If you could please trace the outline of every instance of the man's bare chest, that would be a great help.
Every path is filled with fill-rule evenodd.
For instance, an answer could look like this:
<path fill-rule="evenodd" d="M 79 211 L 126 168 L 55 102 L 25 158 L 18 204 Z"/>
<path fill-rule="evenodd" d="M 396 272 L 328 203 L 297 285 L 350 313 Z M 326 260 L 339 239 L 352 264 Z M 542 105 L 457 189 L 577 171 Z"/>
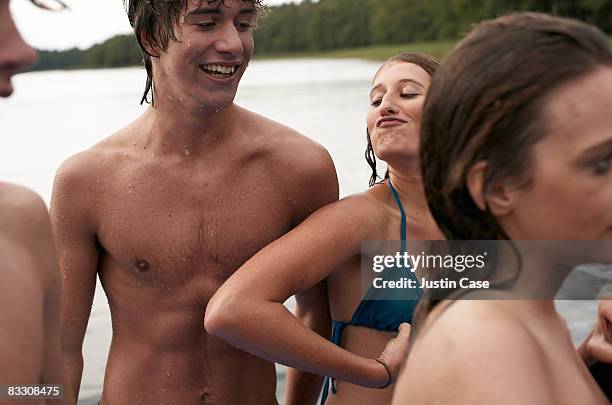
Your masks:
<path fill-rule="evenodd" d="M 97 238 L 103 255 L 114 267 L 140 278 L 155 280 L 166 284 L 183 283 L 199 277 L 212 278 L 222 282 L 247 260 L 262 248 L 287 232 L 291 228 L 292 204 L 287 198 L 286 192 L 273 184 L 256 181 L 232 182 L 192 180 L 169 181 L 161 177 L 147 181 L 135 179 L 114 184 L 111 190 L 107 186 L 96 207 L 99 220 Z"/>

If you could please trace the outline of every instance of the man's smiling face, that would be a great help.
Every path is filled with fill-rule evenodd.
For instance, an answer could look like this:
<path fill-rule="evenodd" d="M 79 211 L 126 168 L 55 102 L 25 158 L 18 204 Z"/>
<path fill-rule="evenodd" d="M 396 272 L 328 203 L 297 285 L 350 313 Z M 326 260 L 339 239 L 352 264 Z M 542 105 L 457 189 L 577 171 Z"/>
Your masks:
<path fill-rule="evenodd" d="M 252 56 L 254 48 L 252 28 L 256 17 L 256 9 L 252 1 L 238 0 L 210 1 L 198 1 L 190 0 L 184 14 L 180 16 L 179 25 L 175 30 L 179 41 L 170 41 L 166 51 L 159 53 L 159 58 L 154 58 L 154 67 L 156 97 L 172 97 L 197 104 L 201 108 L 208 110 L 220 110 L 232 104 L 239 82 Z"/>

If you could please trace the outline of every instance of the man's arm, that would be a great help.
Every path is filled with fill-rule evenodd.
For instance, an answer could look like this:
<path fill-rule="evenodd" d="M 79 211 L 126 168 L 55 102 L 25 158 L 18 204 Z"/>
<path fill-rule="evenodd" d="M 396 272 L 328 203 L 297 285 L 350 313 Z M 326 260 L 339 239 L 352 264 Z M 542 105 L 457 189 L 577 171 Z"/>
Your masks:
<path fill-rule="evenodd" d="M 51 220 L 59 259 L 60 271 L 63 282 L 63 306 L 61 327 L 62 333 L 62 348 L 67 376 L 73 395 L 78 399 L 83 366 L 82 346 L 90 314 L 95 289 L 98 257 L 96 241 L 94 213 L 91 200 L 95 197 L 91 194 L 87 182 L 89 176 L 87 168 L 87 159 L 77 155 L 64 163 L 57 173 L 54 184 L 51 206 Z"/>

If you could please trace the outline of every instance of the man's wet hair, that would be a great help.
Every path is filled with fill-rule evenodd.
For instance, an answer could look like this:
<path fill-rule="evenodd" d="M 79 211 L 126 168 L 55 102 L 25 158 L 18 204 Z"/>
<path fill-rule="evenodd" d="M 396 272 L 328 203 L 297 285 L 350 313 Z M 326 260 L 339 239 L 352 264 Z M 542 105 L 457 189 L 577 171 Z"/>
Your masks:
<path fill-rule="evenodd" d="M 171 41 L 178 41 L 175 30 L 179 23 L 181 15 L 185 13 L 191 0 L 123 0 L 128 17 L 140 47 L 144 66 L 147 73 L 147 78 L 144 92 L 140 103 L 154 103 L 154 93 L 152 63 L 151 58 L 159 55 L 151 54 L 143 41 L 143 37 L 150 45 L 148 49 L 152 48 L 159 51 L 165 51 Z M 265 14 L 267 9 L 263 0 L 240 0 L 246 3 L 252 3 L 255 8 L 256 21 Z M 199 4 L 206 3 L 210 6 L 217 7 L 223 7 L 226 0 L 199 0 Z M 151 96 L 149 101 L 149 92 Z"/>

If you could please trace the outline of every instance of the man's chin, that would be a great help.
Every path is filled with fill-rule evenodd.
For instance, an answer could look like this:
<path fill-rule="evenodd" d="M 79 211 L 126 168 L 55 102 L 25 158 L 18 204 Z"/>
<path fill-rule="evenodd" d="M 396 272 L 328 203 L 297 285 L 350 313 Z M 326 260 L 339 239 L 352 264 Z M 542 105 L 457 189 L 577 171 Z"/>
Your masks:
<path fill-rule="evenodd" d="M 233 98 L 229 100 L 225 100 L 214 103 L 212 103 L 208 100 L 205 102 L 200 104 L 200 108 L 199 108 L 201 112 L 221 112 L 233 105 L 234 99 L 235 98 Z"/>

